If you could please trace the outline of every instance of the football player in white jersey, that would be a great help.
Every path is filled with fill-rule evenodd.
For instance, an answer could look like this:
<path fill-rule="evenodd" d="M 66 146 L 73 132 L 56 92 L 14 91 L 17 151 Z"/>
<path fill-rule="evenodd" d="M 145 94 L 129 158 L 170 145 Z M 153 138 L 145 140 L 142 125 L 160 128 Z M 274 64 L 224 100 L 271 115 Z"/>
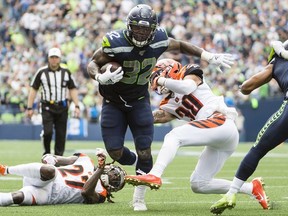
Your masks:
<path fill-rule="evenodd" d="M 81 153 L 74 154 L 74 156 L 66 157 L 47 154 L 42 157 L 42 163 L 32 163 L 13 166 L 8 166 L 0 165 L 0 174 L 3 175 L 11 174 L 23 176 L 23 186 L 19 191 L 8 193 L 0 193 L 0 206 L 8 206 L 13 204 L 24 205 L 41 205 L 73 203 L 85 203 L 87 204 L 102 203 L 106 200 L 113 202 L 110 198 L 111 192 L 115 192 L 121 190 L 125 183 L 124 181 L 125 171 L 118 166 L 111 164 L 105 164 L 106 154 L 103 149 L 97 149 L 98 165 L 96 171 L 92 159 L 88 156 Z"/>
<path fill-rule="evenodd" d="M 170 59 L 163 59 L 158 62 L 151 77 L 151 84 L 153 89 L 160 93 L 167 93 L 166 97 L 162 100 L 159 109 L 153 112 L 154 119 L 154 123 L 166 123 L 176 118 L 187 121 L 187 124 L 174 128 L 165 136 L 164 141 L 155 163 L 151 171 L 145 175 L 126 175 L 125 181 L 133 185 L 146 185 L 153 189 L 158 189 L 162 184 L 161 177 L 165 169 L 174 158 L 179 147 L 188 146 L 205 146 L 205 147 L 190 178 L 191 190 L 196 193 L 209 194 L 222 194 L 227 192 L 232 182 L 224 179 L 213 178 L 221 169 L 226 161 L 236 149 L 239 140 L 239 136 L 235 121 L 237 114 L 235 108 L 227 107 L 222 96 L 218 96 L 214 95 L 210 88 L 205 82 L 202 69 L 197 64 L 188 64 L 180 69 L 180 63 Z M 243 193 L 256 197 L 258 193 L 264 191 L 261 178 L 254 178 L 251 183 L 245 183 L 240 190 Z"/>

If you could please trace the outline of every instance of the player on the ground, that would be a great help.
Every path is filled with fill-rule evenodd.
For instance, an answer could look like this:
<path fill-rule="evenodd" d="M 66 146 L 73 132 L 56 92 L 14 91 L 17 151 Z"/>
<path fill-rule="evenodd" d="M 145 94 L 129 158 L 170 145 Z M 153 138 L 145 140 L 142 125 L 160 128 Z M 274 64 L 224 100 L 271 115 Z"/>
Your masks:
<path fill-rule="evenodd" d="M 174 128 L 165 136 L 164 141 L 152 170 L 146 175 L 128 175 L 124 178 L 126 182 L 134 185 L 146 185 L 155 189 L 159 188 L 162 184 L 161 177 L 165 169 L 174 158 L 179 147 L 192 146 L 205 146 L 205 147 L 190 178 L 191 190 L 196 193 L 209 194 L 219 194 L 227 192 L 232 182 L 227 180 L 214 178 L 216 174 L 220 171 L 226 161 L 236 149 L 239 140 L 239 136 L 235 121 L 237 114 L 235 108 L 227 107 L 224 101 L 223 97 L 214 95 L 204 79 L 202 70 L 197 64 L 189 64 L 185 66 L 178 72 L 175 61 L 163 59 L 157 63 L 156 68 L 151 77 L 152 88 L 156 89 L 160 92 L 168 93 L 161 103 L 159 109 L 153 112 L 154 119 L 154 123 L 165 123 L 177 118 L 187 121 L 187 124 Z M 241 188 L 241 192 L 256 197 L 260 193 L 264 192 L 261 178 L 254 178 L 251 183 L 246 183 Z"/>
<path fill-rule="evenodd" d="M 243 83 L 240 90 L 243 94 L 247 95 L 257 88 L 267 83 L 273 79 L 276 80 L 282 92 L 283 92 L 284 100 L 278 111 L 275 112 L 267 121 L 263 127 L 259 132 L 256 140 L 253 146 L 241 162 L 235 175 L 231 186 L 228 192 L 222 198 L 212 205 L 210 209 L 213 214 L 220 214 L 227 208 L 231 209 L 235 207 L 236 203 L 236 195 L 239 191 L 239 189 L 255 171 L 261 159 L 270 151 L 286 140 L 288 137 L 287 129 L 288 125 L 288 109 L 287 105 L 288 99 L 288 46 L 288 39 L 283 45 L 280 41 L 271 43 L 273 49 L 271 51 L 268 60 L 268 65 L 260 72 L 254 75 Z M 264 202 L 268 199 L 264 193 L 258 198 L 263 200 L 263 204 L 265 204 L 267 209 L 271 208 L 269 204 Z"/>
<path fill-rule="evenodd" d="M 99 90 L 104 99 L 101 114 L 101 125 L 102 137 L 107 151 L 112 159 L 123 165 L 136 165 L 136 174 L 147 173 L 151 170 L 153 164 L 151 152 L 151 146 L 154 131 L 153 120 L 148 89 L 149 78 L 158 58 L 165 52 L 176 51 L 192 56 L 200 57 L 203 60 L 216 65 L 217 69 L 221 71 L 220 66 L 228 68 L 233 64 L 233 59 L 231 55 L 227 54 L 213 54 L 206 51 L 201 48 L 186 42 L 168 37 L 165 29 L 159 27 L 158 19 L 156 13 L 149 5 L 140 4 L 131 9 L 127 17 L 127 28 L 107 33 L 103 38 L 102 47 L 95 51 L 87 68 L 89 74 L 91 78 L 99 81 Z M 135 211 L 143 211 L 148 210 L 144 201 L 146 187 L 140 186 L 135 188 L 133 196 L 133 207 Z M 135 145 L 136 154 L 123 145 L 128 125 L 132 133 Z M 111 73 L 109 66 L 103 74 L 99 73 L 101 67 L 109 62 L 118 62 L 122 67 Z"/>
<path fill-rule="evenodd" d="M 112 193 L 121 190 L 124 185 L 124 177 L 126 173 L 120 167 L 113 164 L 105 164 L 106 156 L 104 149 L 99 149 L 96 153 L 98 160 L 98 165 L 96 171 L 92 159 L 84 154 L 78 153 L 68 157 L 47 154 L 42 157 L 42 163 L 32 163 L 13 166 L 8 166 L 0 165 L 0 175 L 5 175 L 10 174 L 23 176 L 23 186 L 19 191 L 0 193 L 0 206 L 8 206 L 13 204 L 24 205 L 44 205 L 74 203 L 84 203 L 89 204 L 102 203 L 106 200 L 113 202 L 110 198 Z"/>

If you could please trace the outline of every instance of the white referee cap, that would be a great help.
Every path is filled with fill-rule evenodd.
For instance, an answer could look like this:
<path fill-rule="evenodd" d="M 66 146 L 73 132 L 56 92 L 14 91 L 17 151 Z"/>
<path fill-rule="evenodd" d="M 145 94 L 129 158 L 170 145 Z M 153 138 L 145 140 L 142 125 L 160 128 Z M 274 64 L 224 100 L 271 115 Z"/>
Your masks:
<path fill-rule="evenodd" d="M 61 52 L 59 48 L 54 48 L 56 47 L 52 48 L 51 48 L 48 53 L 48 57 L 55 56 L 59 57 L 60 59 L 61 57 Z"/>

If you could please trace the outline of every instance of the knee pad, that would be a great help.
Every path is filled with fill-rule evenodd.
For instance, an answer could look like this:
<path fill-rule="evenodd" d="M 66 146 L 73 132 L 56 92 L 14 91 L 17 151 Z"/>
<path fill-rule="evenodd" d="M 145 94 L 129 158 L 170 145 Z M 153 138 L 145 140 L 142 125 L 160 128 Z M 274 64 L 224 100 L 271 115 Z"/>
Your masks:
<path fill-rule="evenodd" d="M 194 172 L 193 172 L 190 178 L 190 184 L 191 190 L 195 193 L 203 193 L 203 189 L 207 183 L 208 182 L 203 179 L 201 179 L 201 177 Z"/>
<path fill-rule="evenodd" d="M 200 182 L 194 181 L 195 182 L 190 182 L 190 186 L 192 191 L 195 193 L 201 193 L 201 189 Z"/>
<path fill-rule="evenodd" d="M 153 161 L 151 153 L 151 148 L 147 148 L 149 149 L 139 150 L 141 149 L 136 149 L 138 157 L 138 160 L 136 166 L 136 173 L 142 174 L 143 172 L 146 173 L 150 173 L 148 172 L 152 169 L 153 163 Z"/>
<path fill-rule="evenodd" d="M 152 158 L 151 151 L 151 147 L 150 147 L 146 149 L 136 149 L 137 154 L 138 156 L 138 160 L 144 160 L 142 161 L 150 160 Z"/>
<path fill-rule="evenodd" d="M 123 148 L 116 150 L 107 150 L 107 151 L 109 155 L 113 160 L 118 161 L 122 156 L 123 152 Z"/>
<path fill-rule="evenodd" d="M 112 159 L 115 160 L 122 165 L 131 165 L 135 164 L 136 159 L 136 155 L 135 153 L 130 151 L 127 147 L 124 147 L 120 150 L 107 151 Z M 113 157 L 111 155 L 112 153 Z"/>
<path fill-rule="evenodd" d="M 150 137 L 150 135 L 140 136 L 135 137 L 135 142 L 136 150 L 139 149 L 147 149 L 151 147 L 151 144 L 153 139 L 153 135 L 152 133 Z"/>

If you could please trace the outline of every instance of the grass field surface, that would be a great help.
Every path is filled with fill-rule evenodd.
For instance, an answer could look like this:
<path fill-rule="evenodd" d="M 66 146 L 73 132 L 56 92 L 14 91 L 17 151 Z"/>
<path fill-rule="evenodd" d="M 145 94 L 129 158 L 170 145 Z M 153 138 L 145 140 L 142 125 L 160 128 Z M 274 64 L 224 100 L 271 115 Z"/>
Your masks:
<path fill-rule="evenodd" d="M 197 162 L 198 157 L 203 147 L 189 147 L 180 149 L 175 159 L 167 168 L 163 176 L 163 184 L 160 190 L 156 191 L 148 189 L 146 195 L 146 202 L 149 210 L 145 212 L 133 212 L 130 202 L 131 203 L 133 191 L 133 186 L 127 184 L 122 191 L 113 194 L 115 203 L 107 203 L 94 205 L 74 204 L 43 206 L 20 206 L 0 207 L 0 216 L 13 215 L 33 215 L 50 216 L 55 215 L 59 216 L 94 215 L 122 216 L 127 215 L 152 215 L 166 216 L 179 215 L 190 215 L 194 216 L 203 215 L 212 215 L 209 211 L 210 206 L 221 197 L 216 194 L 210 195 L 196 194 L 191 191 L 189 181 L 190 176 Z M 262 210 L 261 206 L 254 200 L 247 196 L 242 194 L 238 194 L 236 207 L 232 210 L 226 210 L 222 215 L 252 216 L 267 215 L 288 215 L 288 146 L 281 143 L 281 145 L 269 153 L 260 163 L 256 171 L 250 180 L 255 177 L 262 176 L 266 184 L 266 191 L 274 205 L 274 210 Z M 42 144 L 38 141 L 19 141 L 21 140 L 8 141 L 2 140 L 0 143 L 0 163 L 10 165 L 40 161 L 42 154 Z M 251 146 L 251 142 L 244 144 L 239 144 L 236 152 L 229 158 L 224 167 L 217 177 L 231 180 L 242 158 Z M 84 152 L 94 158 L 93 153 L 96 147 L 103 147 L 102 142 L 74 141 L 67 141 L 65 156 L 71 155 L 76 152 Z M 9 175 L 10 176 L 0 176 L 0 192 L 16 191 L 22 187 L 22 181 L 21 177 Z M 154 161 L 161 146 L 161 143 L 156 143 L 152 146 Z M 134 174 L 134 167 L 124 166 L 128 174 Z M 134 149 L 133 145 L 129 141 L 126 145 Z M 107 161 L 112 162 L 109 158 Z"/>

